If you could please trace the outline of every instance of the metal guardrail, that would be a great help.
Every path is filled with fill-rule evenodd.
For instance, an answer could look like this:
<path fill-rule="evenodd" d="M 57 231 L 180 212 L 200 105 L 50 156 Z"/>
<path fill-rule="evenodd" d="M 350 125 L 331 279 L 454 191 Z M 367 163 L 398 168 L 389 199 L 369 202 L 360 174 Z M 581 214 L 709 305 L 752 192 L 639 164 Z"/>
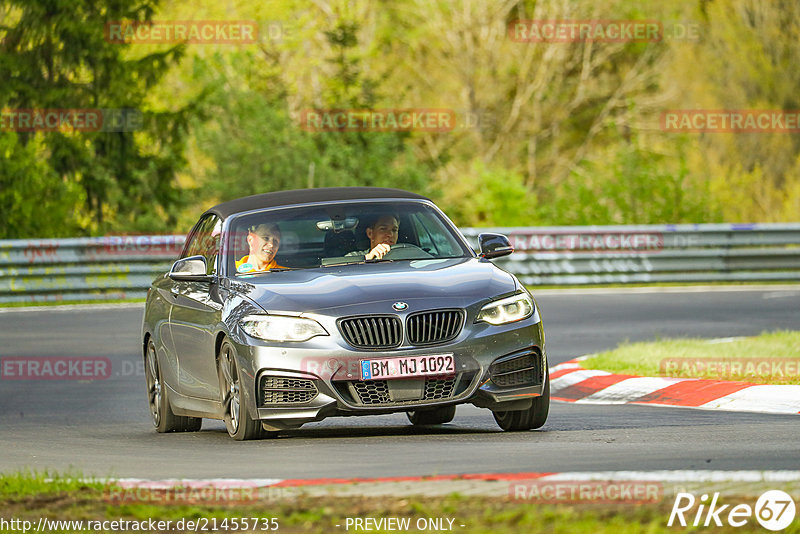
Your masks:
<path fill-rule="evenodd" d="M 508 235 L 516 252 L 507 258 L 495 260 L 497 264 L 514 273 L 527 285 L 587 285 L 591 284 L 735 282 L 800 281 L 800 223 L 784 224 L 692 224 L 524 228 L 464 229 L 464 235 L 476 242 L 478 233 L 492 231 Z"/>
<path fill-rule="evenodd" d="M 494 232 L 508 235 L 516 251 L 511 256 L 494 260 L 497 264 L 514 273 L 528 286 L 684 282 L 723 282 L 800 281 L 800 223 L 786 224 L 724 224 L 549 227 L 463 228 L 462 232 L 476 248 L 479 232 Z M 0 302 L 11 302 L 143 298 L 153 278 L 169 269 L 182 247 L 185 236 L 163 235 L 159 236 L 115 236 L 96 238 L 15 240 L 0 241 Z"/>
<path fill-rule="evenodd" d="M 12 240 L 0 241 L 0 302 L 29 302 L 82 300 L 135 299 L 145 297 L 147 288 L 156 276 L 167 271 L 180 253 L 185 240 L 183 235 L 160 235 L 156 236 L 112 236 L 93 238 Z"/>

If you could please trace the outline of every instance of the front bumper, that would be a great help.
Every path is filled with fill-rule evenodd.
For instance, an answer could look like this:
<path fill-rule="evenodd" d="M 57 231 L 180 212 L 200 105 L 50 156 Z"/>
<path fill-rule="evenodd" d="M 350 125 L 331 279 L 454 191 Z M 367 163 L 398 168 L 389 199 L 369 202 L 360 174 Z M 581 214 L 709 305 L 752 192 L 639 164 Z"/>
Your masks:
<path fill-rule="evenodd" d="M 496 410 L 526 409 L 533 398 L 543 394 L 547 364 L 541 324 L 530 319 L 498 327 L 484 324 L 470 325 L 453 342 L 425 347 L 404 346 L 386 351 L 362 351 L 354 349 L 332 336 L 318 337 L 300 345 L 241 345 L 237 347 L 244 373 L 242 386 L 249 389 L 248 406 L 252 418 L 261 420 L 268 429 L 284 429 L 333 416 L 385 414 L 453 404 L 469 403 Z M 427 355 L 452 354 L 455 361 L 455 375 L 411 379 L 361 380 L 360 369 L 362 360 Z"/>

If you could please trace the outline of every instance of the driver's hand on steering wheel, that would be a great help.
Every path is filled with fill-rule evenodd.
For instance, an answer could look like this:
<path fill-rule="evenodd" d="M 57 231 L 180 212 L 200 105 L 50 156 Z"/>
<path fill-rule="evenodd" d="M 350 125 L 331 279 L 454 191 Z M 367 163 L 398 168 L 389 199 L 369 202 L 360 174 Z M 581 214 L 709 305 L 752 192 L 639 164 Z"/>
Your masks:
<path fill-rule="evenodd" d="M 380 259 L 391 250 L 391 246 L 385 243 L 381 243 L 376 245 L 372 250 L 365 255 L 366 260 L 376 259 Z"/>

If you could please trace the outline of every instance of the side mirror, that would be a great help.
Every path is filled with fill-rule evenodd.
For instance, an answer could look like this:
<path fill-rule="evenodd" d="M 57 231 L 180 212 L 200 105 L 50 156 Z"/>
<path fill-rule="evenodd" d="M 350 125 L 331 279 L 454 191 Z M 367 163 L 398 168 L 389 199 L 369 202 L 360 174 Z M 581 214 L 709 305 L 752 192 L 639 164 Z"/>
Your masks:
<path fill-rule="evenodd" d="M 478 237 L 480 249 L 480 258 L 493 259 L 511 254 L 514 250 L 506 236 L 501 234 L 487 233 L 481 233 Z"/>
<path fill-rule="evenodd" d="M 211 281 L 212 277 L 207 274 L 207 264 L 205 258 L 200 255 L 180 259 L 174 263 L 168 275 L 172 279 L 178 281 L 201 281 L 206 282 Z"/>

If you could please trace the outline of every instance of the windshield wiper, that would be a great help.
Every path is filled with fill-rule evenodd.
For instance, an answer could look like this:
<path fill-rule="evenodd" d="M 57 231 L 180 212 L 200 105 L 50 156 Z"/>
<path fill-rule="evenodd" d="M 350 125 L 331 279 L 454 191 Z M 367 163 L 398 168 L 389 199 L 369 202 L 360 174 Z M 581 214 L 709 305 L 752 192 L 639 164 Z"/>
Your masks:
<path fill-rule="evenodd" d="M 286 271 L 297 270 L 297 268 L 277 267 L 278 268 L 273 268 L 265 270 L 242 272 L 236 273 L 239 275 L 244 275 L 263 274 L 273 272 L 279 272 Z"/>
<path fill-rule="evenodd" d="M 350 265 L 361 264 L 365 263 L 365 260 L 354 260 L 356 261 L 337 262 L 327 263 L 323 263 L 319 266 L 322 267 L 333 267 L 346 265 Z"/>
<path fill-rule="evenodd" d="M 396 260 L 388 259 L 376 259 L 378 258 L 368 260 L 360 259 L 352 261 L 339 262 L 323 263 L 319 267 L 329 267 L 349 265 L 365 264 L 369 264 L 383 262 L 393 262 Z"/>

